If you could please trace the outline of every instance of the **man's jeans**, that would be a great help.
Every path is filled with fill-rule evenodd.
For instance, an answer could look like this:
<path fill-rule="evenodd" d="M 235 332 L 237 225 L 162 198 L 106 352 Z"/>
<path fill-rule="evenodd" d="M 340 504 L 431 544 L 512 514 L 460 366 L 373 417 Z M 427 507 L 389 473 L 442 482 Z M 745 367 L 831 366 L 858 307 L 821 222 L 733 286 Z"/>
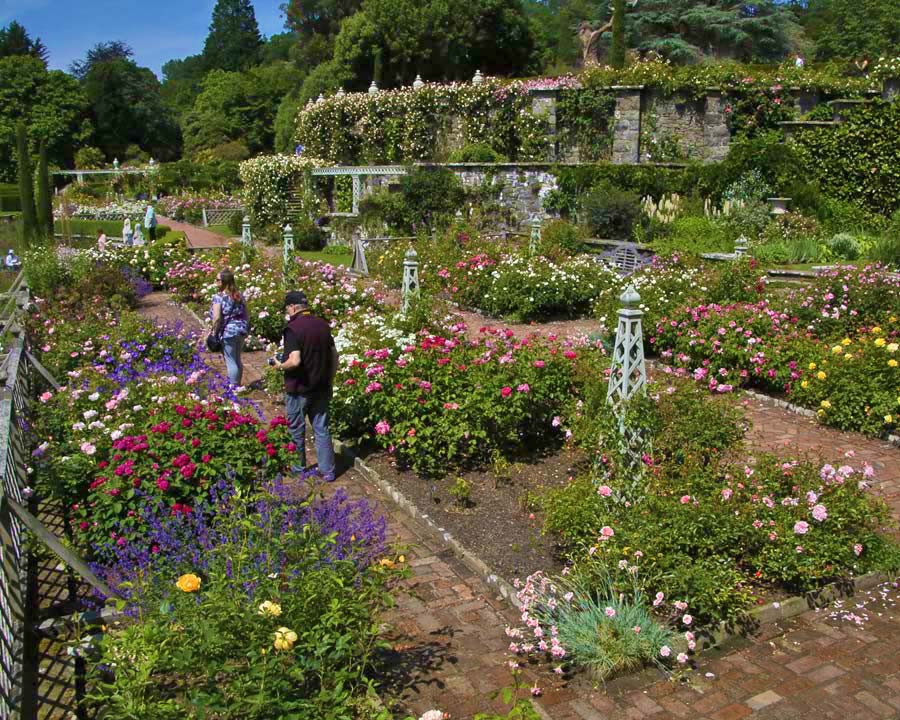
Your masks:
<path fill-rule="evenodd" d="M 305 394 L 285 393 L 286 411 L 289 430 L 293 441 L 297 447 L 298 465 L 306 468 L 305 435 L 305 420 L 308 415 L 314 432 L 319 474 L 329 481 L 334 479 L 335 471 L 335 457 L 329 427 L 329 407 L 333 389 L 329 387 L 323 390 Z"/>

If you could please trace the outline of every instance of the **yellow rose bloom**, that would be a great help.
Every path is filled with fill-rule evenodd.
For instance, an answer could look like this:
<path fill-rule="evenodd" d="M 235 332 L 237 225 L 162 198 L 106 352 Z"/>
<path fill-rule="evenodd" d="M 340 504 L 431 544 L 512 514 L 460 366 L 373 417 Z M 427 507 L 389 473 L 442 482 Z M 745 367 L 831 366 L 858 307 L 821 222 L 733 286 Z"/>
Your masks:
<path fill-rule="evenodd" d="M 190 593 L 199 590 L 201 585 L 201 580 L 197 575 L 191 573 L 182 575 L 177 581 L 176 586 L 184 592 Z"/>
<path fill-rule="evenodd" d="M 884 416 L 884 422 L 887 424 L 892 424 L 894 420 L 892 415 L 889 414 Z"/>
<path fill-rule="evenodd" d="M 885 339 L 883 338 L 877 338 L 874 343 L 876 347 L 883 347 L 886 343 Z"/>
<path fill-rule="evenodd" d="M 832 347 L 832 353 L 836 355 L 841 354 L 843 351 L 843 347 L 840 345 L 835 345 L 837 346 Z"/>
<path fill-rule="evenodd" d="M 379 561 L 379 565 L 386 568 L 390 569 L 394 569 L 394 562 L 388 558 L 384 558 Z"/>
<path fill-rule="evenodd" d="M 887 350 L 891 353 L 895 353 L 900 347 L 897 343 L 891 343 L 887 345 Z"/>
<path fill-rule="evenodd" d="M 805 380 L 801 382 L 801 388 L 806 389 L 808 386 L 808 381 L 805 381 Z"/>
<path fill-rule="evenodd" d="M 842 345 L 847 346 L 851 344 L 851 340 L 848 338 L 844 338 L 841 342 Z"/>
<path fill-rule="evenodd" d="M 405 563 L 405 557 L 404 555 L 400 555 L 398 558 L 398 562 L 402 564 Z"/>
<path fill-rule="evenodd" d="M 894 359 L 890 359 L 887 363 L 889 367 L 897 367 L 898 363 L 898 361 Z"/>
<path fill-rule="evenodd" d="M 819 371 L 816 375 L 817 379 L 821 380 L 825 380 L 827 378 L 827 374 L 823 371 Z"/>
<path fill-rule="evenodd" d="M 816 363 L 812 362 L 811 362 L 808 367 L 809 370 L 815 370 L 817 367 Z"/>
<path fill-rule="evenodd" d="M 259 605 L 258 612 L 259 615 L 275 617 L 282 615 L 282 609 L 279 604 L 269 601 L 265 601 Z"/>
<path fill-rule="evenodd" d="M 832 407 L 830 402 L 827 400 L 822 400 L 820 404 L 821 408 L 825 409 L 829 409 Z"/>
<path fill-rule="evenodd" d="M 882 333 L 882 329 L 880 327 L 876 326 L 871 329 L 871 333 L 876 335 L 880 335 Z"/>
<path fill-rule="evenodd" d="M 288 651 L 292 649 L 298 638 L 297 634 L 293 631 L 285 627 L 280 627 L 273 635 L 274 638 L 273 645 L 276 650 L 283 651 Z"/>

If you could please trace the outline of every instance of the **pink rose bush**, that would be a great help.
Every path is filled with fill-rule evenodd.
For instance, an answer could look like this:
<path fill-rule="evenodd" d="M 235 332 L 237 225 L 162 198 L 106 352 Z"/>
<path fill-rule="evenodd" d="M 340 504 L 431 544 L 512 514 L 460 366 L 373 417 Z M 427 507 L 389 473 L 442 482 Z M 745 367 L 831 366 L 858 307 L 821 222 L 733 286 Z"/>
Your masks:
<path fill-rule="evenodd" d="M 424 474 L 443 474 L 452 466 L 486 463 L 496 452 L 509 456 L 537 447 L 562 442 L 564 431 L 555 421 L 582 372 L 603 362 L 603 353 L 583 343 L 578 347 L 535 337 L 519 341 L 504 331 L 485 331 L 477 341 L 467 340 L 464 325 L 442 336 L 421 334 L 413 345 L 365 351 L 341 371 L 337 379 L 333 415 L 338 436 L 367 438 L 386 450 L 391 448 L 398 463 Z"/>

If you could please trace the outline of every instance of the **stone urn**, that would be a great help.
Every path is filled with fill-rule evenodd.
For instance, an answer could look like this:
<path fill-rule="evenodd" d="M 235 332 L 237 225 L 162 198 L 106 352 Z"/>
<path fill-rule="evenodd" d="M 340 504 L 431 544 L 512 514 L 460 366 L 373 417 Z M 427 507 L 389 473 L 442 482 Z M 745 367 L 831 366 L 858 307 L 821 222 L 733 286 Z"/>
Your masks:
<path fill-rule="evenodd" d="M 788 211 L 787 206 L 791 199 L 792 198 L 780 197 L 772 197 L 767 199 L 770 205 L 770 215 L 775 216 L 785 215 Z"/>
<path fill-rule="evenodd" d="M 900 98 L 900 77 L 891 77 L 883 79 L 882 96 L 883 100 L 887 102 L 893 102 Z"/>

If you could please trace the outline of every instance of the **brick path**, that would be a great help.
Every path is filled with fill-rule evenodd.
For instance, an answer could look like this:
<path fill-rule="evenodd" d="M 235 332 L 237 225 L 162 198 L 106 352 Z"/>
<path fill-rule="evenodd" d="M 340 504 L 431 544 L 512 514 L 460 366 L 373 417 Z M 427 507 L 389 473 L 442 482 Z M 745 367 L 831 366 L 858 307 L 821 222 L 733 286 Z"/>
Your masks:
<path fill-rule="evenodd" d="M 734 720 L 745 717 L 775 720 L 900 718 L 900 613 L 898 588 L 890 586 L 865 593 L 832 609 L 809 612 L 784 623 L 765 626 L 753 641 L 743 641 L 727 653 L 713 651 L 699 656 L 699 665 L 676 682 L 653 670 L 617 679 L 597 689 L 579 675 L 565 684 L 543 669 L 525 668 L 527 683 L 538 682 L 544 693 L 534 704 L 543 717 L 555 720 L 675 720 Z M 354 497 L 366 497 L 377 503 L 388 518 L 391 537 L 410 548 L 405 552 L 414 576 L 403 583 L 406 593 L 398 594 L 397 607 L 386 615 L 393 649 L 387 658 L 392 669 L 385 681 L 387 693 L 400 699 L 401 709 L 418 714 L 432 708 L 442 709 L 458 720 L 499 705 L 490 699 L 491 693 L 510 684 L 504 625 L 515 622 L 517 614 L 421 525 L 399 510 L 357 471 L 346 470 L 336 482 Z M 884 493 L 896 501 L 899 452 L 884 443 L 821 428 L 780 408 L 753 400 L 747 411 L 757 422 L 748 439 L 754 448 L 780 449 L 786 440 L 801 450 L 832 457 L 839 450 L 856 449 L 857 461 L 867 458 L 884 477 Z M 161 292 L 144 299 L 143 313 L 164 320 L 180 319 L 196 327 L 195 321 Z M 251 379 L 263 371 L 263 353 L 248 353 L 245 362 Z"/>
<path fill-rule="evenodd" d="M 168 226 L 174 231 L 180 231 L 185 233 L 187 239 L 188 247 L 192 249 L 225 248 L 230 244 L 231 240 L 227 237 L 212 232 L 204 228 L 158 215 L 157 216 L 159 224 Z"/>

